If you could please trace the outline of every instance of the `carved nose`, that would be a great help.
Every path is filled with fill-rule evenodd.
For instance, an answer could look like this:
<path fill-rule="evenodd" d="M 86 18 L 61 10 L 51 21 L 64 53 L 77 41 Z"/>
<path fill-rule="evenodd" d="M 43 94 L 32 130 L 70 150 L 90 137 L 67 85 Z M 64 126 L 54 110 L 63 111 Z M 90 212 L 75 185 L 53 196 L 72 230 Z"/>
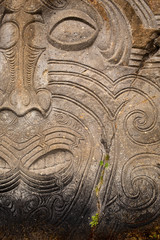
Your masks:
<path fill-rule="evenodd" d="M 12 92 L 10 96 L 10 102 L 12 106 L 17 106 L 18 110 L 19 109 L 23 108 L 29 105 L 31 100 L 29 93 L 27 90 L 20 91 L 16 90 L 12 91 Z"/>
<path fill-rule="evenodd" d="M 49 110 L 51 102 L 51 93 L 46 89 L 39 89 L 37 92 L 33 90 L 28 91 L 27 89 L 23 88 L 21 89 L 15 89 L 11 92 L 9 96 L 3 95 L 3 93 L 0 93 L 0 110 L 4 109 L 8 109 L 13 111 L 16 115 L 21 116 L 34 109 L 39 111 L 44 115 Z"/>

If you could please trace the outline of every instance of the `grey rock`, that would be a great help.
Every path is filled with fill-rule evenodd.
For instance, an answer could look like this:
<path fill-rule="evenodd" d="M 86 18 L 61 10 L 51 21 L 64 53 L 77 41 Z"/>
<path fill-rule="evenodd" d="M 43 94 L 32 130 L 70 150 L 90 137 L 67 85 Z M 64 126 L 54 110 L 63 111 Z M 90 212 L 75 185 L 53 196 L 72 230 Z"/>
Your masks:
<path fill-rule="evenodd" d="M 160 113 L 160 81 L 160 3 L 156 0 L 150 1 L 136 0 L 0 0 L 0 7 L 0 183 L 0 239 L 67 239 L 71 240 L 90 239 L 128 239 L 126 235 L 136 228 L 144 230 L 158 222 L 160 213 Z M 97 215 L 97 222 L 92 219 Z"/>

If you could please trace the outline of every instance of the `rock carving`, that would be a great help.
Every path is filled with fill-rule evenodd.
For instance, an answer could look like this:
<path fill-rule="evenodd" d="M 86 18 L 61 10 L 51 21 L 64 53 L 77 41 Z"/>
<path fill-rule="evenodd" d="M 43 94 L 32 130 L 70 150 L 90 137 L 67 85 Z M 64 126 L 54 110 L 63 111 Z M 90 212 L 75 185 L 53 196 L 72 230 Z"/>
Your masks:
<path fill-rule="evenodd" d="M 121 234 L 134 228 L 144 227 L 158 219 L 160 214 L 160 154 L 159 150 L 160 142 L 160 86 L 159 82 L 160 64 L 160 3 L 155 0 L 48 0 L 0 0 L 0 7 L 0 216 L 1 234 L 12 234 L 8 227 L 24 225 L 29 239 L 41 239 L 32 235 L 32 231 L 28 230 L 32 225 L 48 227 L 53 230 L 56 239 L 89 239 L 94 233 L 94 239 L 121 239 Z M 97 211 L 97 200 L 95 189 L 103 172 L 103 184 L 98 197 L 100 212 L 99 223 L 93 234 L 90 224 L 91 218 Z M 109 154 L 109 167 L 104 169 L 99 163 Z M 7 226 L 8 230 L 4 233 L 3 228 Z M 18 236 L 24 237 L 20 231 Z"/>

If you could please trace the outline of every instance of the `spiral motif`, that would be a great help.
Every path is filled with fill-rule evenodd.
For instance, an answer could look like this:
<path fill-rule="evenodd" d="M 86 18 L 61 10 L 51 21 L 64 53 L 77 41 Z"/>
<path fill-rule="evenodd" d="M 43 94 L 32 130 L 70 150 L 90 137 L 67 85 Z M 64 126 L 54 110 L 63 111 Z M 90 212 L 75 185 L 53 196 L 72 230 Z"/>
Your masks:
<path fill-rule="evenodd" d="M 38 207 L 40 206 L 41 202 L 40 197 L 39 197 L 35 195 L 33 196 L 28 196 L 26 200 L 25 201 L 25 205 L 23 211 L 27 213 L 33 211 Z"/>
<path fill-rule="evenodd" d="M 158 118 L 155 109 L 150 110 L 148 106 L 148 110 L 147 111 L 141 110 L 135 110 L 131 112 L 129 112 L 127 116 L 125 118 L 124 124 L 124 128 L 127 134 L 132 141 L 138 144 L 155 144 L 160 141 L 160 137 L 158 124 Z"/>
<path fill-rule="evenodd" d="M 143 153 L 145 154 L 140 154 L 135 156 L 128 160 L 126 164 L 123 166 L 121 178 L 123 196 L 120 197 L 120 205 L 126 209 L 130 211 L 135 212 L 141 210 L 141 214 L 143 215 L 143 211 L 145 211 L 150 209 L 154 211 L 150 217 L 154 217 L 157 213 L 160 199 L 159 195 L 160 193 L 160 183 L 159 176 L 160 172 L 159 165 L 159 160 L 160 156 L 155 154 L 147 154 Z M 134 219 L 135 223 L 137 221 Z M 138 213 L 137 216 L 138 219 Z"/>
<path fill-rule="evenodd" d="M 64 211 L 65 205 L 65 203 L 63 197 L 59 195 L 58 194 L 55 198 L 54 200 L 53 198 L 52 208 L 56 210 L 57 211 L 61 212 Z"/>

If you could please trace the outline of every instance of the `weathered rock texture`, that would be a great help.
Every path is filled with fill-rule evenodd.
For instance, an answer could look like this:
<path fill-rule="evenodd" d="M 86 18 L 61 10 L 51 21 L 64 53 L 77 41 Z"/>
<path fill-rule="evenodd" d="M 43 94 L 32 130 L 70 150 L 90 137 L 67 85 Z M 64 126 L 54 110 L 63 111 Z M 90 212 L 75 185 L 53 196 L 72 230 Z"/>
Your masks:
<path fill-rule="evenodd" d="M 1 228 L 0 239 L 63 239 L 67 240 L 92 239 L 126 239 L 125 234 L 133 229 L 142 230 L 158 223 L 160 210 L 160 81 L 160 0 L 0 0 L 0 222 Z M 92 229 L 89 223 L 97 213 L 98 225 Z"/>

